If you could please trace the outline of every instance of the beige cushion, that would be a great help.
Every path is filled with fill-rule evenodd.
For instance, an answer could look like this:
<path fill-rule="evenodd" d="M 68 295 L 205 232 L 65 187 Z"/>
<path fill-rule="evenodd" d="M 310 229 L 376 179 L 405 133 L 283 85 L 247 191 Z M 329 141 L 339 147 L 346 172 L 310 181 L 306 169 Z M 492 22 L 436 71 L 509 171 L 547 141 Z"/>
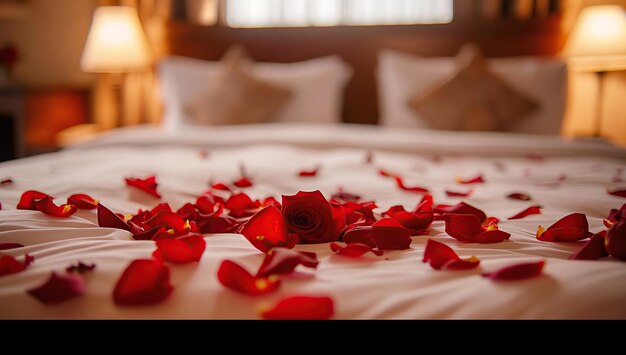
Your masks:
<path fill-rule="evenodd" d="M 538 103 L 515 90 L 505 81 L 491 71 L 484 57 L 478 48 L 473 45 L 465 45 L 457 57 L 458 69 L 448 78 L 424 93 L 413 95 L 408 102 L 409 107 L 427 121 L 431 128 L 451 130 L 492 131 L 506 131 L 509 127 L 518 123 L 539 107 Z"/>
<path fill-rule="evenodd" d="M 292 95 L 290 90 L 267 82 L 253 75 L 251 69 L 253 62 L 242 48 L 237 46 L 229 49 L 222 59 L 223 66 L 216 89 L 196 99 L 186 108 L 190 117 L 193 117 L 197 124 L 219 125 L 226 124 L 242 124 L 259 123 L 271 121 L 277 117 L 281 110 L 287 103 Z"/>

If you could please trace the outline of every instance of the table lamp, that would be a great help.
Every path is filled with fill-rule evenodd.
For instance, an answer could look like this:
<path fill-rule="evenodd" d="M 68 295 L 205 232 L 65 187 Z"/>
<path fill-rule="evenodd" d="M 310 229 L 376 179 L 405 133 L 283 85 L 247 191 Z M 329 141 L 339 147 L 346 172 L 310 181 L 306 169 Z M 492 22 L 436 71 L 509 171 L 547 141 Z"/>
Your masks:
<path fill-rule="evenodd" d="M 100 73 L 111 76 L 114 88 L 117 110 L 117 126 L 121 125 L 122 119 L 121 115 L 123 99 L 122 87 L 124 83 L 124 74 L 146 70 L 150 67 L 152 61 L 146 36 L 141 26 L 136 9 L 125 6 L 102 6 L 95 10 L 92 23 L 81 59 L 81 67 L 83 71 L 91 73 Z"/>
<path fill-rule="evenodd" d="M 581 11 L 567 45 L 566 52 L 570 58 L 571 67 L 575 71 L 592 72 L 596 74 L 598 81 L 598 86 L 596 110 L 594 121 L 594 131 L 593 135 L 597 137 L 601 136 L 602 122 L 602 102 L 604 86 L 604 80 L 607 72 L 626 70 L 626 9 L 616 5 L 603 5 L 585 8 Z"/>

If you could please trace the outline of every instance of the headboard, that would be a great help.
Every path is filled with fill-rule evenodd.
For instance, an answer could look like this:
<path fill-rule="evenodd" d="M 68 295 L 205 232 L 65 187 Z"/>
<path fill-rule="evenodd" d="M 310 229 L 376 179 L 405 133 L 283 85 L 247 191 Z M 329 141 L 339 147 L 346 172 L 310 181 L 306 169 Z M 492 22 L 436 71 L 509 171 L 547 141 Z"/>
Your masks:
<path fill-rule="evenodd" d="M 354 75 L 345 90 L 342 121 L 350 123 L 363 123 L 376 124 L 378 119 L 378 99 L 375 73 L 378 53 L 384 49 L 393 49 L 428 56 L 454 56 L 463 43 L 476 42 L 487 55 L 493 57 L 526 55 L 551 56 L 558 54 L 563 46 L 565 38 L 562 22 L 562 12 L 524 19 L 497 18 L 485 19 L 476 13 L 476 1 L 463 0 L 454 2 L 454 19 L 451 23 L 442 25 L 430 25 L 334 27 L 284 28 L 231 28 L 224 25 L 202 26 L 179 20 L 168 21 L 165 28 L 165 54 L 179 55 L 209 60 L 218 60 L 232 43 L 243 44 L 255 60 L 273 62 L 294 62 L 337 53 L 354 69 Z"/>

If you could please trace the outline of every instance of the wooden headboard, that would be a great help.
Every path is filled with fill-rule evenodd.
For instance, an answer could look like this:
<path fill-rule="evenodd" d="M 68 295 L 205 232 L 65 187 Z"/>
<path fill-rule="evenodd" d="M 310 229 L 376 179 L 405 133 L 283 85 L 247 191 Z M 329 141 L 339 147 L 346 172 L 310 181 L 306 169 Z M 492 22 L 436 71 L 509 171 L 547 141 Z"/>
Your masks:
<path fill-rule="evenodd" d="M 256 61 L 287 62 L 299 61 L 332 54 L 340 55 L 354 70 L 354 75 L 344 91 L 343 122 L 376 124 L 379 116 L 377 88 L 375 74 L 378 53 L 384 49 L 400 50 L 425 56 L 454 56 L 463 43 L 476 42 L 487 55 L 493 57 L 526 55 L 551 56 L 558 54 L 562 49 L 565 39 L 562 23 L 562 12 L 522 20 L 499 18 L 486 20 L 477 14 L 475 1 L 455 1 L 453 22 L 445 25 L 375 26 L 354 27 L 270 28 L 231 28 L 224 25 L 202 26 L 179 20 L 172 20 L 167 23 L 165 33 L 165 54 L 179 55 L 209 60 L 218 60 L 230 45 L 236 43 L 244 45 Z"/>

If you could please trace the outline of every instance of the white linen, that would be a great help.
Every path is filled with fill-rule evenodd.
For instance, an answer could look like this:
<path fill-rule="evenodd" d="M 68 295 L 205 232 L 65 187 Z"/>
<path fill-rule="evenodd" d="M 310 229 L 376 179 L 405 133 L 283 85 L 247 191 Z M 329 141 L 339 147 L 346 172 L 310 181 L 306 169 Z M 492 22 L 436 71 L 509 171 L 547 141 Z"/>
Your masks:
<path fill-rule="evenodd" d="M 386 50 L 380 53 L 377 73 L 381 111 L 381 124 L 394 127 L 427 128 L 428 123 L 409 107 L 408 102 L 411 97 L 424 93 L 454 73 L 456 66 L 456 59 L 452 57 L 422 57 L 390 50 Z M 567 83 L 567 70 L 564 60 L 534 57 L 505 58 L 489 59 L 488 62 L 493 72 L 500 76 L 515 89 L 539 103 L 539 108 L 512 128 L 510 132 L 533 134 L 556 135 L 560 133 L 565 107 Z"/>
<path fill-rule="evenodd" d="M 0 164 L 0 178 L 11 177 L 16 183 L 0 186 L 0 241 L 25 243 L 25 248 L 4 252 L 12 255 L 33 254 L 37 261 L 23 273 L 0 277 L 0 318 L 257 318 L 256 308 L 292 294 L 330 295 L 335 301 L 337 318 L 626 318 L 626 264 L 610 258 L 599 261 L 571 261 L 566 259 L 583 243 L 548 243 L 535 240 L 537 225 L 546 227 L 567 214 L 578 211 L 587 214 L 592 232 L 599 231 L 609 210 L 626 202 L 605 192 L 619 168 L 626 170 L 626 152 L 597 142 L 564 143 L 554 138 L 495 134 L 464 135 L 407 130 L 396 130 L 357 126 L 268 126 L 212 128 L 165 134 L 155 129 L 129 129 L 105 135 L 94 141 L 62 152 Z M 404 176 L 408 185 L 418 185 L 430 188 L 437 203 L 458 203 L 461 199 L 446 197 L 444 189 L 464 191 L 470 187 L 455 185 L 455 178 L 483 174 L 487 183 L 474 186 L 476 193 L 465 201 L 502 220 L 500 228 L 512 234 L 510 241 L 493 245 L 463 244 L 445 235 L 443 222 L 434 222 L 429 236 L 415 236 L 410 250 L 386 252 L 384 256 L 352 259 L 331 254 L 328 244 L 297 246 L 298 250 L 317 252 L 321 262 L 317 272 L 299 268 L 299 275 L 286 277 L 278 293 L 254 299 L 223 288 L 215 278 L 220 261 L 231 258 L 254 272 L 264 257 L 240 235 L 206 235 L 207 248 L 199 265 L 169 265 L 175 289 L 170 298 L 161 304 L 139 308 L 115 307 L 112 298 L 113 287 L 130 260 L 150 257 L 155 248 L 153 242 L 132 241 L 126 231 L 97 227 L 95 211 L 80 211 L 69 219 L 52 218 L 35 211 L 14 210 L 22 191 L 33 189 L 52 194 L 60 202 L 73 193 L 88 193 L 116 212 L 129 213 L 154 206 L 160 201 L 124 185 L 123 177 L 156 174 L 163 200 L 176 209 L 205 191 L 210 178 L 227 182 L 239 177 L 239 163 L 243 163 L 255 185 L 245 191 L 255 198 L 319 189 L 328 197 L 342 185 L 347 191 L 377 201 L 381 211 L 397 203 L 413 209 L 422 196 L 398 190 L 392 180 L 377 175 L 377 168 L 386 168 Z M 96 271 L 88 275 L 86 295 L 55 306 L 43 306 L 25 292 L 44 282 L 52 270 L 61 271 L 78 260 L 97 263 Z M 435 271 L 421 261 L 428 237 L 443 242 L 455 249 L 462 258 L 475 255 L 482 260 L 480 269 L 461 272 Z M 479 275 L 511 264 L 546 259 L 545 275 L 527 281 L 496 283 Z M 534 203 L 544 206 L 544 214 L 511 222 L 505 219 Z M 295 177 L 299 170 L 322 166 L 318 177 L 306 179 Z M 505 199 L 510 192 L 526 192 L 535 199 L 530 203 Z M 363 162 L 369 149 L 374 151 L 373 165 Z M 528 158 L 526 153 L 544 154 L 546 159 Z M 200 150 L 208 150 L 208 158 L 203 160 Z M 557 183 L 562 173 L 568 175 L 565 181 Z"/>

